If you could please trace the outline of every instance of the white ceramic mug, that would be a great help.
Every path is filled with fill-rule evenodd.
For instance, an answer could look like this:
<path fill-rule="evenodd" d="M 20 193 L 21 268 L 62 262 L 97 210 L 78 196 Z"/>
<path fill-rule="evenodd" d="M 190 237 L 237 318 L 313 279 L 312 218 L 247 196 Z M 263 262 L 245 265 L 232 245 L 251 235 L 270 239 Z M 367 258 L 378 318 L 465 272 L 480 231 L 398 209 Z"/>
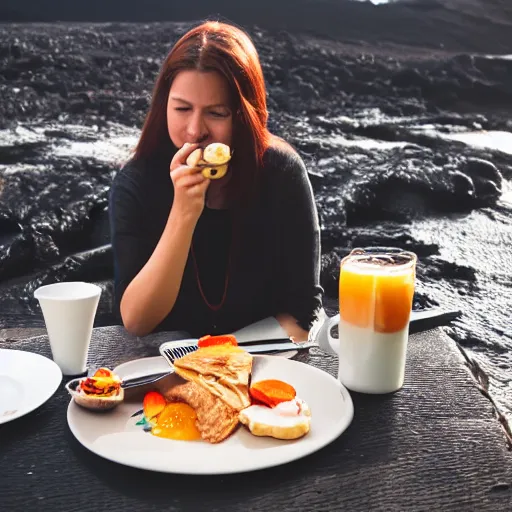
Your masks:
<path fill-rule="evenodd" d="M 53 359 L 60 368 L 64 375 L 78 375 L 86 372 L 88 352 L 97 308 L 102 290 L 99 286 L 84 282 L 62 282 L 43 286 L 34 291 L 34 297 L 39 301 L 43 314 L 49 338 Z"/>
<path fill-rule="evenodd" d="M 314 338 L 322 349 L 339 356 L 338 378 L 343 385 L 353 391 L 376 394 L 393 392 L 403 387 L 409 326 L 414 289 L 416 254 L 391 248 L 369 248 L 365 249 L 354 249 L 340 264 L 339 291 L 340 314 L 328 319 L 325 314 Z M 339 339 L 334 338 L 329 332 L 337 322 L 339 327 Z"/>

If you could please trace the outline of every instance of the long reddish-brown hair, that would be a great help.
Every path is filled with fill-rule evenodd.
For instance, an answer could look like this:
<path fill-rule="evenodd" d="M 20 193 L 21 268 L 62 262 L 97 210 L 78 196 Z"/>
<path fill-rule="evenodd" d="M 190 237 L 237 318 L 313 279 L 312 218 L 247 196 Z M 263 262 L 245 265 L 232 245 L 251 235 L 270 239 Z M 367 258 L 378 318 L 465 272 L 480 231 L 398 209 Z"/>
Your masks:
<path fill-rule="evenodd" d="M 173 81 L 177 74 L 183 70 L 216 71 L 224 77 L 228 85 L 233 114 L 233 129 L 232 144 L 233 156 L 230 166 L 234 171 L 230 181 L 228 193 L 232 199 L 236 198 L 241 202 L 245 201 L 258 184 L 258 173 L 262 165 L 263 156 L 270 143 L 272 137 L 267 128 L 268 111 L 266 101 L 266 89 L 262 70 L 257 51 L 250 37 L 242 29 L 229 24 L 213 21 L 208 21 L 190 30 L 178 40 L 164 61 L 154 88 L 150 109 L 147 115 L 135 153 L 134 158 L 150 158 L 162 152 L 172 154 L 176 149 L 169 137 L 167 125 L 167 105 L 169 92 Z"/>

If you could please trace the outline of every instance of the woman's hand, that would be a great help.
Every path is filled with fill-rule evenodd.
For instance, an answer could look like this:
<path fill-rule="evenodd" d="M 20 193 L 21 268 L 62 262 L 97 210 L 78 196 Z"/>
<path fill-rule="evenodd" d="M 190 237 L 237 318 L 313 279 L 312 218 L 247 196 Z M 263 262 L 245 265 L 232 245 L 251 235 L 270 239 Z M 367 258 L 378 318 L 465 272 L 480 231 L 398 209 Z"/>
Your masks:
<path fill-rule="evenodd" d="M 206 192 L 210 182 L 210 180 L 204 177 L 198 168 L 191 167 L 186 164 L 186 160 L 191 153 L 200 146 L 197 144 L 192 144 L 186 143 L 181 149 L 177 151 L 170 164 L 170 176 L 174 186 L 174 199 L 172 209 L 178 218 L 190 220 L 196 222 L 204 209 Z"/>

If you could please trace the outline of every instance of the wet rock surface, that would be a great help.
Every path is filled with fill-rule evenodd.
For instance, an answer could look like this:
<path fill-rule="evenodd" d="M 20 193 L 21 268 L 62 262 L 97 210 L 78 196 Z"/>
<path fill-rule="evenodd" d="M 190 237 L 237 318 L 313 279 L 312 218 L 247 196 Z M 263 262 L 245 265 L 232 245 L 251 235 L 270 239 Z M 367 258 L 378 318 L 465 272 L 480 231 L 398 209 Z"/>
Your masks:
<path fill-rule="evenodd" d="M 336 311 L 338 261 L 354 247 L 369 245 L 400 246 L 419 254 L 416 308 L 439 305 L 464 311 L 449 330 L 490 375 L 490 388 L 504 408 L 512 409 L 505 394 L 510 382 L 512 336 L 508 320 L 511 303 L 512 175 L 512 132 L 512 60 L 437 50 L 395 49 L 357 45 L 253 26 L 249 28 L 260 53 L 268 86 L 271 130 L 289 140 L 299 151 L 308 165 L 322 224 L 322 278 L 328 311 Z M 160 64 L 175 40 L 189 27 L 189 23 L 115 24 L 41 24 L 0 26 L 0 309 L 0 328 L 42 325 L 42 318 L 32 292 L 42 284 L 63 280 L 85 280 L 99 283 L 103 289 L 96 325 L 112 324 L 112 267 L 107 216 L 108 193 L 112 179 L 136 142 Z M 499 150 L 492 142 L 495 131 L 510 142 Z M 466 143 L 477 131 L 479 144 Z"/>

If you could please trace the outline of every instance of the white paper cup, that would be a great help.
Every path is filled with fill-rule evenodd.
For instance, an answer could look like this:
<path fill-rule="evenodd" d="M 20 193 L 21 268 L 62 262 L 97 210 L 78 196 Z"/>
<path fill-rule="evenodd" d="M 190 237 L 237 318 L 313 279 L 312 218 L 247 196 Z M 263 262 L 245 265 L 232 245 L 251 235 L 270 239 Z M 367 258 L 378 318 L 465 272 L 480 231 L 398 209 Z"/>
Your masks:
<path fill-rule="evenodd" d="M 53 359 L 64 375 L 78 375 L 86 372 L 89 346 L 97 308 L 102 290 L 99 286 L 84 282 L 63 282 L 40 287 L 34 292 L 34 296 L 40 303 L 50 343 Z"/>

